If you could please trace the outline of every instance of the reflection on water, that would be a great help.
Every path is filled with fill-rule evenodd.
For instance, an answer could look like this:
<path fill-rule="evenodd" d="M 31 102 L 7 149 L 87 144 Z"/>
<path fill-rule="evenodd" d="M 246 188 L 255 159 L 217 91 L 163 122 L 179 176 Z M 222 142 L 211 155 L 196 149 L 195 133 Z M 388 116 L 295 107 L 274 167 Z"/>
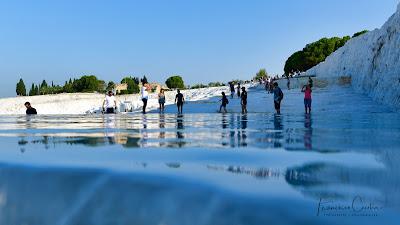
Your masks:
<path fill-rule="evenodd" d="M 128 218 L 145 223 L 160 224 L 191 224 L 197 220 L 201 224 L 264 224 L 266 220 L 276 224 L 298 224 L 299 220 L 306 224 L 375 224 L 369 217 L 360 222 L 360 217 L 319 218 L 314 210 L 321 198 L 344 203 L 350 202 L 358 195 L 364 200 L 385 207 L 386 212 L 398 212 L 400 208 L 400 119 L 399 115 L 377 107 L 369 101 L 345 92 L 336 92 L 325 104 L 314 110 L 312 115 L 304 115 L 301 104 L 296 112 L 294 107 L 285 109 L 281 116 L 267 110 L 257 113 L 250 107 L 251 114 L 229 113 L 147 114 L 36 116 L 0 116 L 0 141 L 12 151 L 3 150 L 0 154 L 3 163 L 15 162 L 28 165 L 32 162 L 77 168 L 91 166 L 100 170 L 45 170 L 0 165 L 0 212 L 10 217 L 0 217 L 0 224 L 31 224 L 32 220 L 45 224 L 72 224 L 76 221 L 91 224 L 128 224 L 124 219 Z M 337 102 L 337 96 L 362 102 L 363 111 L 351 104 L 344 108 L 332 106 L 329 101 Z M 55 214 L 48 215 L 36 210 L 42 202 L 57 209 Z M 115 169 L 128 170 L 128 175 L 106 172 Z M 378 221 L 391 222 L 393 218 L 382 214 Z M 285 94 L 285 101 L 294 101 L 291 93 Z M 24 193 L 26 184 L 36 195 Z M 111 222 L 104 215 L 122 220 Z M 147 174 L 165 175 L 165 178 L 147 176 Z M 155 216 L 149 216 L 149 211 L 154 212 L 154 208 L 158 209 Z M 288 217 L 283 219 L 280 215 L 293 215 L 294 220 Z M 342 219 L 347 219 L 347 223 L 342 223 Z M 195 184 L 187 184 L 189 180 Z"/>
<path fill-rule="evenodd" d="M 92 146 L 119 145 L 130 148 L 135 147 L 217 147 L 221 148 L 252 147 L 265 149 L 282 148 L 292 151 L 302 151 L 309 150 L 321 152 L 333 152 L 360 149 L 379 149 L 391 146 L 400 146 L 400 136 L 400 132 L 391 132 L 400 128 L 400 119 L 394 119 L 392 114 L 371 114 L 349 120 L 349 115 L 306 115 L 302 114 L 288 115 L 277 115 L 265 113 L 241 114 L 229 113 L 231 114 L 188 114 L 184 115 L 168 114 L 123 115 L 101 116 L 72 116 L 67 118 L 54 116 L 22 117 L 9 117 L 7 122 L 1 119 L 0 136 L 20 136 L 19 145 L 24 146 L 35 144 L 42 144 L 50 148 L 63 144 Z M 363 121 L 382 121 L 389 118 L 392 123 L 386 122 L 377 126 L 370 126 Z M 380 135 L 373 135 L 378 130 Z M 13 124 L 10 120 L 17 121 Z"/>

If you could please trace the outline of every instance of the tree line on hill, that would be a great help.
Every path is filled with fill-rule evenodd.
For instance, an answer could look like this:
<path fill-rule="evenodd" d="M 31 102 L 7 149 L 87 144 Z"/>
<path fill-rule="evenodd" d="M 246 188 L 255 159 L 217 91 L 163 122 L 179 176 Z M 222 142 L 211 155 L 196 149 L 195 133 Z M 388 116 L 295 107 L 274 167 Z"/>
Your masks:
<path fill-rule="evenodd" d="M 94 92 L 103 93 L 106 91 L 115 89 L 116 85 L 113 81 L 107 83 L 93 75 L 86 75 L 76 79 L 70 79 L 63 84 L 65 85 L 55 85 L 52 81 L 49 85 L 45 79 L 39 84 L 32 84 L 28 91 L 22 78 L 19 81 L 16 86 L 16 92 L 18 96 L 30 96 L 51 94 L 68 93 L 90 93 Z M 134 94 L 140 92 L 139 83 L 148 83 L 147 77 L 143 76 L 140 80 L 138 77 L 127 76 L 122 79 L 120 83 L 123 84 L 127 84 L 127 90 L 122 90 L 117 94 Z M 185 85 L 183 80 L 181 76 L 171 76 L 165 82 L 168 88 L 173 89 L 179 88 L 184 90 Z"/>
<path fill-rule="evenodd" d="M 348 36 L 343 37 L 323 38 L 315 42 L 308 44 L 300 51 L 296 52 L 290 56 L 287 60 L 285 64 L 284 71 L 286 75 L 288 75 L 299 72 L 304 72 L 308 70 L 322 62 L 331 54 L 341 47 L 345 45 L 350 39 L 364 34 L 369 31 L 365 30 L 355 33 L 352 37 Z"/>

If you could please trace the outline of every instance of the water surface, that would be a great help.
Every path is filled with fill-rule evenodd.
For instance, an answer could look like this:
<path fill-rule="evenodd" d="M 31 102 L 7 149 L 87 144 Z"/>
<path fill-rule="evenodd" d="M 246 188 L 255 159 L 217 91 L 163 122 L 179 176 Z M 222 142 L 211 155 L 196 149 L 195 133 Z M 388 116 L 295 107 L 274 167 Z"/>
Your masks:
<path fill-rule="evenodd" d="M 184 115 L 178 115 L 174 106 L 169 106 L 165 113 L 151 112 L 147 114 L 92 115 L 0 116 L 0 139 L 1 143 L 0 160 L 0 202 L 0 224 L 225 224 L 393 224 L 400 219 L 400 178 L 399 174 L 400 146 L 400 118 L 398 113 L 344 87 L 314 90 L 313 109 L 312 115 L 305 115 L 303 111 L 302 94 L 297 90 L 286 91 L 281 115 L 274 115 L 272 97 L 261 89 L 249 91 L 249 114 L 240 114 L 239 99 L 231 99 L 228 107 L 229 113 L 218 114 L 219 103 L 217 98 L 199 102 L 190 102 L 184 106 Z"/>

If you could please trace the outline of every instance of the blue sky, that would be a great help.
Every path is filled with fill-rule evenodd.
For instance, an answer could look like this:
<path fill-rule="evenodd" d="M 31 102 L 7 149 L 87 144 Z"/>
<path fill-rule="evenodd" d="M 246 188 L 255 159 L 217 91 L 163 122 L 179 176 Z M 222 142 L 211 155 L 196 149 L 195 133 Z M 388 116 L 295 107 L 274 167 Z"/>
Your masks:
<path fill-rule="evenodd" d="M 241 0 L 149 0 L 135 1 L 83 0 L 45 1 L 41 0 L 11 1 L 0 1 L 0 75 L 2 79 L 0 96 L 14 96 L 16 83 L 21 76 L 28 87 L 34 82 L 39 82 L 44 79 L 62 84 L 66 79 L 87 74 L 94 74 L 107 81 L 112 80 L 118 83 L 124 75 L 140 76 L 147 75 L 150 81 L 164 82 L 169 75 L 177 74 L 183 76 L 186 83 L 190 84 L 214 81 L 227 81 L 234 78 L 248 79 L 261 68 L 266 68 L 268 72 L 273 74 L 282 73 L 285 60 L 294 52 L 301 49 L 308 43 L 326 37 L 350 35 L 361 30 L 379 28 L 395 12 L 398 0 L 251 0 L 247 1 Z"/>

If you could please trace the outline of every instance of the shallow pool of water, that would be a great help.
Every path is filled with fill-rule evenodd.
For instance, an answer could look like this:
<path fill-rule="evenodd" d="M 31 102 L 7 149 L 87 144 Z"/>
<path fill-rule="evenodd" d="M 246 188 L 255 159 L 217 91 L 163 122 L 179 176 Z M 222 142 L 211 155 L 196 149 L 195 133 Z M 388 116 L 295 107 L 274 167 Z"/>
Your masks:
<path fill-rule="evenodd" d="M 199 102 L 190 102 L 184 106 L 184 114 L 177 116 L 175 106 L 169 106 L 165 113 L 151 112 L 147 114 L 92 115 L 79 115 L 0 116 L 0 213 L 0 224 L 270 224 L 395 224 L 400 218 L 400 165 L 400 114 L 344 87 L 314 90 L 312 115 L 304 115 L 302 95 L 298 90 L 286 91 L 281 116 L 273 113 L 272 96 L 261 90 L 249 90 L 249 114 L 240 114 L 239 99 L 231 99 L 226 114 L 217 113 L 219 103 L 217 98 Z"/>

